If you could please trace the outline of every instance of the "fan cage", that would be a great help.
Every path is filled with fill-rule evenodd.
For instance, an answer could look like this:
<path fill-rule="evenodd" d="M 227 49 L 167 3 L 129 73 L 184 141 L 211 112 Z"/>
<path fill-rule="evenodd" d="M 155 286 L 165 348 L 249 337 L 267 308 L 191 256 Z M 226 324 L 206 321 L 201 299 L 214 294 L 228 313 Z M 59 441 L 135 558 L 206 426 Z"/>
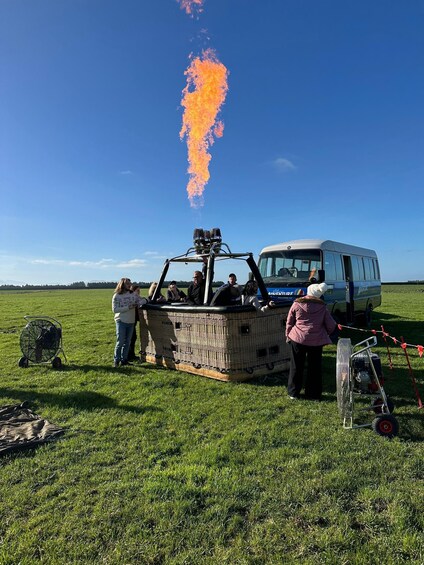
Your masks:
<path fill-rule="evenodd" d="M 44 319 L 33 319 L 27 323 L 20 336 L 20 345 L 22 353 L 29 361 L 36 363 L 42 363 L 47 362 L 55 357 L 60 348 L 61 340 L 61 328 L 57 326 L 51 321 Z"/>

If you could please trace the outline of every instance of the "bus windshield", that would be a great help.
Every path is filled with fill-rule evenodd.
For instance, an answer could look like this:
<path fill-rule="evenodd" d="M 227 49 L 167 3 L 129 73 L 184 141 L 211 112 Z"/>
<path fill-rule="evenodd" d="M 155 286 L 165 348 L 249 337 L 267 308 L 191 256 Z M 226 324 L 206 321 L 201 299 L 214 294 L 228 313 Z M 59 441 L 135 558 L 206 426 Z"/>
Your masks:
<path fill-rule="evenodd" d="M 267 252 L 260 255 L 258 266 L 264 281 L 267 286 L 298 286 L 309 281 L 312 276 L 318 278 L 318 270 L 322 269 L 322 260 L 320 250 L 315 249 L 311 250 L 286 250 Z"/>

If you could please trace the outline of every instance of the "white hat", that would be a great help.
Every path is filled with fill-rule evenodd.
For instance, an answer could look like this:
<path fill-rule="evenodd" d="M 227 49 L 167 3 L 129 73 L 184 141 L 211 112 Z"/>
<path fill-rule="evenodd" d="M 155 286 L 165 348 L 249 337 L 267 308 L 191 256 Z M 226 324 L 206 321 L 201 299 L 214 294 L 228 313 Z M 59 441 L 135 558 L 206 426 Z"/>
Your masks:
<path fill-rule="evenodd" d="M 316 298 L 320 298 L 328 289 L 328 287 L 326 283 L 322 283 L 318 284 L 314 284 L 310 285 L 307 289 L 307 294 L 308 296 L 312 296 Z"/>

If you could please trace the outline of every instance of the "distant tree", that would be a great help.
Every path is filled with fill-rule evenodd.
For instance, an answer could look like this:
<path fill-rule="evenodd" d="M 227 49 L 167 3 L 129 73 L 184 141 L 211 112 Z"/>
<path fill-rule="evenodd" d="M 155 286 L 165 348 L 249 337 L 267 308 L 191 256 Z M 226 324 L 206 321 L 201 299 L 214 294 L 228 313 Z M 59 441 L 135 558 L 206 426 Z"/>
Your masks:
<path fill-rule="evenodd" d="M 84 281 L 77 281 L 79 282 L 74 282 L 69 285 L 69 288 L 86 288 L 86 285 Z"/>
<path fill-rule="evenodd" d="M 96 289 L 107 289 L 105 288 L 113 289 L 117 286 L 117 282 L 113 281 L 99 281 L 97 282 L 91 282 L 87 283 L 87 288 Z"/>

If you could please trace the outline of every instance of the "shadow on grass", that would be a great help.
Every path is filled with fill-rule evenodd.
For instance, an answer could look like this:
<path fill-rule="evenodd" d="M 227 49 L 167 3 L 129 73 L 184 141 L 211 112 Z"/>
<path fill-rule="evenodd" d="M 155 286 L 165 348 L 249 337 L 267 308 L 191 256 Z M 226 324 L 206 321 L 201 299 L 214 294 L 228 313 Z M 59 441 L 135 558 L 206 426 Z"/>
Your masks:
<path fill-rule="evenodd" d="M 64 363 L 59 370 L 61 372 L 82 372 L 86 373 L 94 371 L 94 372 L 99 371 L 108 373 L 113 374 L 126 374 L 133 373 L 140 374 L 148 370 L 147 366 L 136 363 L 132 365 L 128 365 L 124 367 L 113 367 L 112 365 L 90 364 L 68 364 Z"/>
<path fill-rule="evenodd" d="M 277 386 L 279 387 L 287 385 L 288 372 L 278 372 L 278 373 L 261 376 L 242 382 L 241 384 L 246 384 L 250 385 L 259 386 L 273 387 Z"/>
<path fill-rule="evenodd" d="M 0 388 L 0 396 L 17 399 L 16 401 L 20 403 L 26 401 L 31 404 L 44 404 L 58 406 L 64 408 L 78 408 L 79 410 L 90 411 L 101 409 L 116 409 L 141 414 L 151 411 L 162 411 L 161 409 L 150 406 L 141 407 L 121 404 L 106 395 L 91 391 L 82 391 L 58 393 L 38 392 L 32 390 L 8 388 Z"/>
<path fill-rule="evenodd" d="M 414 343 L 418 345 L 423 341 L 423 330 L 422 321 L 416 320 L 411 321 L 396 315 L 381 313 L 376 311 L 373 315 L 370 329 L 362 327 L 361 328 L 343 329 L 340 333 L 340 337 L 350 337 L 353 343 L 359 342 L 366 338 L 368 334 L 357 331 L 359 329 L 365 330 L 371 336 L 371 330 L 382 331 L 381 325 L 390 336 L 400 340 L 401 336 L 409 343 Z M 377 333 L 378 342 L 380 346 L 385 344 L 381 335 Z M 422 340 L 417 343 L 416 340 Z"/>
<path fill-rule="evenodd" d="M 399 415 L 395 413 L 395 415 L 399 423 L 399 437 L 402 439 L 407 439 L 416 442 L 424 442 L 424 432 L 422 424 L 424 417 L 423 409 L 416 413 L 407 415 L 403 414 Z"/>

